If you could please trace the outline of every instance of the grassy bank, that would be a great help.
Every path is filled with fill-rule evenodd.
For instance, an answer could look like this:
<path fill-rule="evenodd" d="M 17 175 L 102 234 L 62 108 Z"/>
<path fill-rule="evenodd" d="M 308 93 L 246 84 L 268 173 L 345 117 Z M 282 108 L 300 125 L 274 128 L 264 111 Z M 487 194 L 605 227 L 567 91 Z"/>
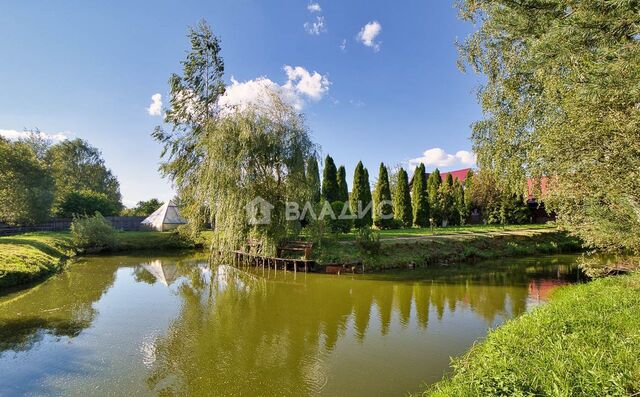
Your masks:
<path fill-rule="evenodd" d="M 464 356 L 453 361 L 453 375 L 431 387 L 423 394 L 429 396 L 506 396 L 553 395 L 562 396 L 627 396 L 640 394 L 640 293 L 640 272 L 633 275 L 604 278 L 586 284 L 564 287 L 555 292 L 550 302 L 516 319 L 510 321 L 489 334 L 485 341 L 475 346 Z"/>
<path fill-rule="evenodd" d="M 505 230 L 501 228 L 497 231 L 455 233 L 426 236 L 422 235 L 390 238 L 388 234 L 381 234 L 381 245 L 380 254 L 374 258 L 365 258 L 352 240 L 340 240 L 328 241 L 319 249 L 314 248 L 317 260 L 322 263 L 349 263 L 364 261 L 371 269 L 381 269 L 406 266 L 412 264 L 419 266 L 426 266 L 434 264 L 450 263 L 515 256 L 575 252 L 581 249 L 580 241 L 556 229 L 542 228 Z M 388 231 L 398 233 L 403 231 Z"/>
<path fill-rule="evenodd" d="M 65 260 L 79 253 L 73 245 L 70 233 L 42 232 L 0 237 L 0 290 L 6 288 L 39 280 L 59 270 Z M 146 232 L 118 232 L 117 237 L 117 242 L 112 251 L 155 250 L 162 250 L 195 248 L 198 244 L 172 233 Z"/>

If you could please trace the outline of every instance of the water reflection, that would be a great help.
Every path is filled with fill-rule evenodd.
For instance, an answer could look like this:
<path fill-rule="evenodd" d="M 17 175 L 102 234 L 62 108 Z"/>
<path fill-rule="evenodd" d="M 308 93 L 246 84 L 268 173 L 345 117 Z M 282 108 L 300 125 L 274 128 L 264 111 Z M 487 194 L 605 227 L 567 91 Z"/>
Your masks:
<path fill-rule="evenodd" d="M 81 394 L 90 385 L 102 384 L 115 394 L 216 395 L 258 394 L 263 395 L 342 395 L 399 394 L 416 390 L 422 382 L 438 380 L 448 367 L 449 357 L 460 354 L 489 329 L 543 301 L 553 287 L 575 280 L 574 256 L 439 268 L 365 276 L 329 276 L 266 270 L 244 270 L 222 265 L 211 267 L 200 257 L 130 257 L 88 258 L 73 265 L 67 271 L 30 290 L 0 298 L 0 393 Z M 54 373 L 42 363 L 63 359 L 70 364 Z"/>

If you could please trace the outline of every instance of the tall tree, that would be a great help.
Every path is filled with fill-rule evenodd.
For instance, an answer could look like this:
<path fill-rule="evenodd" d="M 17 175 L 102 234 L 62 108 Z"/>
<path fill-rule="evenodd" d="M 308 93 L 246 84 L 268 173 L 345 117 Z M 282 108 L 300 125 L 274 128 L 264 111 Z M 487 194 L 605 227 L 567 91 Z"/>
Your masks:
<path fill-rule="evenodd" d="M 379 174 L 374 193 L 374 208 L 373 221 L 375 226 L 381 229 L 387 229 L 393 227 L 394 210 L 392 202 L 387 169 L 384 163 L 380 163 Z"/>
<path fill-rule="evenodd" d="M 373 199 L 371 189 L 369 173 L 367 168 L 364 168 L 364 198 L 366 205 L 371 205 L 371 210 L 365 213 L 364 221 L 367 226 L 373 226 Z"/>
<path fill-rule="evenodd" d="M 342 202 L 347 202 L 349 197 L 348 187 L 346 180 L 346 171 L 344 166 L 340 166 L 337 171 L 337 182 L 338 196 L 338 200 Z"/>
<path fill-rule="evenodd" d="M 637 134 L 640 121 L 640 47 L 638 43 L 639 6 L 637 1 L 543 0 L 517 1 L 506 0 L 488 1 L 464 0 L 457 3 L 463 18 L 476 24 L 477 29 L 461 46 L 461 63 L 487 76 L 479 96 L 485 118 L 474 125 L 472 137 L 480 168 L 494 173 L 497 183 L 516 194 L 526 193 L 526 180 L 531 177 L 539 184 L 548 176 L 545 205 L 557 213 L 559 224 L 580 237 L 590 246 L 613 250 L 629 250 L 640 254 L 640 179 L 637 172 L 640 168 L 640 141 Z M 538 185 L 538 198 L 544 189 Z"/>
<path fill-rule="evenodd" d="M 465 213 L 468 218 L 474 208 L 474 204 L 471 195 L 473 188 L 474 178 L 474 174 L 472 170 L 469 170 L 465 178 L 464 185 L 464 199 Z"/>
<path fill-rule="evenodd" d="M 440 189 L 442 182 L 441 176 L 438 167 L 429 175 L 427 182 L 427 188 L 429 200 L 430 212 L 430 216 L 436 224 L 441 224 L 442 220 L 441 208 Z"/>
<path fill-rule="evenodd" d="M 17 225 L 32 224 L 46 220 L 49 215 L 54 196 L 54 182 L 46 166 L 27 143 L 21 142 L 11 142 L 0 136 L 0 222 Z"/>
<path fill-rule="evenodd" d="M 395 219 L 405 227 L 411 227 L 413 222 L 413 213 L 407 173 L 401 166 L 397 173 L 397 177 L 396 188 L 394 196 L 394 213 Z"/>
<path fill-rule="evenodd" d="M 122 207 L 118 180 L 106 166 L 100 150 L 92 146 L 86 141 L 79 139 L 63 141 L 50 147 L 45 154 L 45 160 L 55 181 L 55 193 L 54 206 L 58 206 L 69 194 L 82 190 L 87 190 L 103 194 L 110 200 L 117 213 Z"/>
<path fill-rule="evenodd" d="M 425 227 L 429 226 L 429 218 L 430 212 L 429 203 L 429 199 L 427 191 L 427 184 L 424 164 L 420 163 L 415 169 L 413 177 L 412 192 L 413 225 L 417 227 Z"/>
<path fill-rule="evenodd" d="M 339 196 L 337 176 L 337 170 L 334 161 L 331 156 L 327 155 L 324 162 L 323 176 L 322 187 L 322 194 L 323 198 L 331 203 L 335 201 L 339 201 Z"/>
<path fill-rule="evenodd" d="M 206 21 L 202 20 L 194 27 L 189 27 L 188 36 L 191 48 L 182 64 L 182 74 L 172 74 L 169 79 L 170 90 L 169 107 L 165 111 L 164 122 L 170 126 L 171 130 L 166 132 L 161 126 L 156 127 L 152 136 L 163 145 L 162 156 L 164 160 L 160 167 L 161 172 L 172 180 L 176 186 L 182 203 L 184 216 L 193 218 L 201 216 L 202 199 L 196 196 L 195 191 L 199 185 L 196 174 L 192 171 L 202 163 L 206 150 L 202 144 L 202 137 L 205 133 L 205 128 L 219 113 L 218 99 L 225 93 L 224 74 L 224 63 L 220 54 L 221 50 L 219 38 L 215 36 Z M 209 214 L 211 223 L 214 224 L 214 212 Z"/>
<path fill-rule="evenodd" d="M 307 158 L 306 165 L 306 175 L 307 183 L 311 191 L 311 202 L 316 203 L 320 202 L 321 194 L 321 185 L 320 180 L 319 169 L 317 159 L 315 156 L 310 156 L 312 157 Z"/>
<path fill-rule="evenodd" d="M 357 216 L 354 222 L 354 227 L 361 228 L 367 225 L 371 226 L 371 213 L 372 209 L 371 196 L 368 177 L 368 174 L 361 161 L 359 161 L 355 169 L 351 195 L 350 196 L 350 205 L 352 213 Z"/>
<path fill-rule="evenodd" d="M 444 181 L 438 189 L 438 204 L 437 206 L 439 215 L 439 219 L 442 226 L 447 226 L 452 223 L 452 220 L 456 219 L 457 213 L 455 210 L 455 206 L 453 186 L 453 179 L 451 173 L 448 173 Z"/>
<path fill-rule="evenodd" d="M 467 222 L 468 214 L 469 214 L 465 203 L 464 187 L 460 180 L 456 178 L 454 182 L 453 190 L 455 213 L 453 220 L 455 224 L 463 225 Z"/>

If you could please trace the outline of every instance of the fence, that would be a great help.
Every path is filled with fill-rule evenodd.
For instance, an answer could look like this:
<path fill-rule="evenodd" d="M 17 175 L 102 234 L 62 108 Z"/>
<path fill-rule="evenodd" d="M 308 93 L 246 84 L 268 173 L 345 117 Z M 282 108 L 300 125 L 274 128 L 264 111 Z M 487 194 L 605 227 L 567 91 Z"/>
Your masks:
<path fill-rule="evenodd" d="M 0 235 L 7 235 L 24 233 L 28 232 L 49 231 L 66 231 L 70 229 L 72 218 L 52 218 L 49 222 L 36 225 L 15 227 L 11 226 L 4 226 L 0 223 Z M 123 231 L 136 231 L 140 230 L 140 222 L 146 218 L 144 217 L 133 217 L 114 216 L 110 217 L 105 217 L 112 225 L 116 230 Z"/>

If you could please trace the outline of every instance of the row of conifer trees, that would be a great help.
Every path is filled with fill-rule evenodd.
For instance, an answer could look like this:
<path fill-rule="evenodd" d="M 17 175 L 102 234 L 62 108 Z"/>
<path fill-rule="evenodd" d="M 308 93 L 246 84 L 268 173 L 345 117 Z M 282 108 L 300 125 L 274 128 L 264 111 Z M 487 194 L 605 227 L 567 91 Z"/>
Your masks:
<path fill-rule="evenodd" d="M 359 161 L 355 169 L 352 186 L 350 194 L 347 184 L 345 166 L 337 167 L 330 155 L 325 157 L 321 184 L 318 164 L 315 158 L 311 158 L 307 161 L 306 172 L 307 181 L 313 192 L 313 201 L 327 200 L 336 209 L 348 203 L 352 214 L 357 214 L 362 210 L 370 208 L 362 217 L 356 217 L 352 225 L 357 228 L 374 225 L 381 229 L 387 229 L 405 227 L 419 227 L 457 225 L 465 223 L 472 207 L 471 201 L 464 191 L 472 184 L 473 174 L 470 170 L 463 184 L 449 173 L 443 181 L 437 169 L 427 177 L 424 165 L 420 164 L 415 168 L 411 185 L 407 173 L 403 168 L 399 168 L 394 178 L 396 182 L 392 192 L 387 165 L 380 164 L 378 177 L 372 195 L 368 170 Z"/>

